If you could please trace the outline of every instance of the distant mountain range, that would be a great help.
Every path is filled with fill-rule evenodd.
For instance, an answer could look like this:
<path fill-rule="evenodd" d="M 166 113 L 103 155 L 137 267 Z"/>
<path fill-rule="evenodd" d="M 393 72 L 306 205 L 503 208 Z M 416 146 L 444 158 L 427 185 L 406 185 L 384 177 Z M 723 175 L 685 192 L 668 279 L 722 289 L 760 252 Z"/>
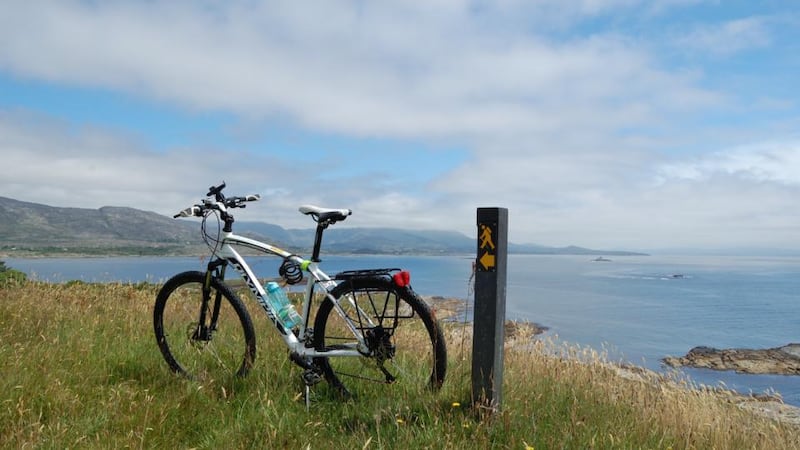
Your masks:
<path fill-rule="evenodd" d="M 0 197 L 0 254 L 27 255 L 85 254 L 92 255 L 112 254 L 185 255 L 206 254 L 197 220 L 176 220 L 156 213 L 124 207 L 105 207 L 94 209 L 55 207 Z M 409 230 L 394 228 L 347 228 L 334 226 L 325 231 L 322 253 L 378 254 L 471 254 L 476 252 L 476 239 L 457 232 L 430 230 Z M 314 229 L 285 229 L 277 225 L 261 222 L 236 221 L 236 233 L 250 236 L 300 254 L 307 254 L 313 242 Z M 539 245 L 509 243 L 509 253 L 567 255 L 643 255 L 633 252 L 587 249 L 580 247 L 550 247 Z"/>

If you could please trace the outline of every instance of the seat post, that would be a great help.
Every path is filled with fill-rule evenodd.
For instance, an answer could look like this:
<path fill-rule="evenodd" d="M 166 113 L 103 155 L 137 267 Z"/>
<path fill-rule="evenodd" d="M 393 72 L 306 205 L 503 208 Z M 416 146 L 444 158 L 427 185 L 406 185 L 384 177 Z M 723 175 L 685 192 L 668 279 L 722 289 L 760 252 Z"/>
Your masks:
<path fill-rule="evenodd" d="M 314 245 L 312 253 L 311 262 L 320 262 L 319 255 L 320 255 L 321 247 L 323 232 L 328 226 L 327 222 L 318 222 L 317 224 Z"/>

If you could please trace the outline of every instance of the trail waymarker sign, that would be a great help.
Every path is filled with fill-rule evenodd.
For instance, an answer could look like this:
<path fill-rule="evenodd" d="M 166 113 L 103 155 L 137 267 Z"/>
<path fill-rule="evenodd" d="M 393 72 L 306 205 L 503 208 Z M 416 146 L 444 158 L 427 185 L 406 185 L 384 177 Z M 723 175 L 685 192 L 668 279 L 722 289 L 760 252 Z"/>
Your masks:
<path fill-rule="evenodd" d="M 485 271 L 494 271 L 496 266 L 496 252 L 497 248 L 495 242 L 495 237 L 497 234 L 497 225 L 496 221 L 491 223 L 479 223 L 478 258 L 478 270 Z"/>
<path fill-rule="evenodd" d="M 475 297 L 473 329 L 472 380 L 472 400 L 474 405 L 494 412 L 500 408 L 502 399 L 503 365 L 507 259 L 508 210 L 504 208 L 477 208 L 477 252 L 475 264 Z"/>

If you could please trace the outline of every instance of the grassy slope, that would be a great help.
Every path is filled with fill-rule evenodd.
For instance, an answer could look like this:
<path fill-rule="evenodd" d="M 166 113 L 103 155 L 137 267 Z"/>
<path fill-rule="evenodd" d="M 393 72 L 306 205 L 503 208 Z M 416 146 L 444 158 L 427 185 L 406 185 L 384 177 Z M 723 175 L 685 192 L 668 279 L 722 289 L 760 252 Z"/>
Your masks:
<path fill-rule="evenodd" d="M 365 392 L 359 399 L 342 404 L 327 394 L 325 384 L 317 386 L 311 410 L 307 413 L 300 395 L 299 370 L 288 363 L 285 350 L 258 313 L 253 315 L 258 329 L 258 358 L 249 378 L 217 384 L 198 384 L 171 376 L 155 344 L 151 324 L 152 304 L 157 288 L 146 285 L 58 285 L 28 283 L 0 288 L 0 448 L 40 447 L 303 448 L 697 448 L 800 448 L 800 431 L 796 428 L 756 417 L 707 393 L 670 389 L 620 378 L 589 350 L 565 349 L 557 357 L 542 344 L 516 346 L 507 350 L 503 411 L 491 420 L 481 420 L 469 407 L 469 362 L 460 352 L 471 344 L 462 344 L 457 328 L 449 330 L 450 372 L 444 389 L 436 395 L 420 395 L 380 385 Z"/>

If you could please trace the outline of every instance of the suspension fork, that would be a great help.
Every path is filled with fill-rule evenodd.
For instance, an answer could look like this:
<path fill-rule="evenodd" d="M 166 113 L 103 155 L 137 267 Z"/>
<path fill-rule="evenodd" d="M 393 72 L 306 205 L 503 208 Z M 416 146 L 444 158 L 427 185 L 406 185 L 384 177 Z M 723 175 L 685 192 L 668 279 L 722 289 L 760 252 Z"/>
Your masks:
<path fill-rule="evenodd" d="M 221 307 L 222 293 L 218 290 L 216 291 L 210 319 L 207 323 L 207 313 L 211 295 L 211 285 L 213 279 L 224 279 L 225 270 L 228 262 L 223 259 L 217 259 L 208 263 L 202 288 L 202 298 L 201 307 L 198 324 L 193 337 L 194 339 L 207 341 L 211 339 L 212 333 L 216 330 L 219 313 Z"/>

